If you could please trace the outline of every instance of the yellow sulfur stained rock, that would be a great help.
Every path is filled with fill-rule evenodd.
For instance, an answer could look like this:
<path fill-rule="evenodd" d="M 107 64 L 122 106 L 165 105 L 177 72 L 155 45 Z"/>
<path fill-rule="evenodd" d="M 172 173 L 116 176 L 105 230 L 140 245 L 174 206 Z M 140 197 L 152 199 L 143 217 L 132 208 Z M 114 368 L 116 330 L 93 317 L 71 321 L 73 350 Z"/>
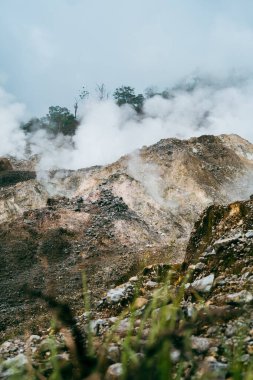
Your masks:
<path fill-rule="evenodd" d="M 146 305 L 148 302 L 148 300 L 146 298 L 142 297 L 138 297 L 134 302 L 135 303 L 133 305 L 134 309 L 139 309 Z"/>

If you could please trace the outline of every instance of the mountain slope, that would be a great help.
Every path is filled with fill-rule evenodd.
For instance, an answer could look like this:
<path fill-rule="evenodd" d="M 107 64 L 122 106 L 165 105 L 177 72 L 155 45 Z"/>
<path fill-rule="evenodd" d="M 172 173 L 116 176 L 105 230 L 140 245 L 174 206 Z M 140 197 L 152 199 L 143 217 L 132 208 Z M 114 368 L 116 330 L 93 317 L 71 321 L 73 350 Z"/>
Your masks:
<path fill-rule="evenodd" d="M 22 290 L 24 284 L 46 291 L 50 291 L 71 304 L 77 311 L 82 309 L 82 272 L 86 272 L 93 302 L 100 298 L 102 293 L 110 286 L 123 282 L 147 264 L 159 262 L 179 263 L 184 260 L 185 250 L 194 224 L 203 210 L 214 203 L 221 204 L 248 197 L 251 193 L 251 181 L 253 170 L 253 145 L 235 135 L 205 136 L 184 141 L 176 139 L 163 140 L 150 147 L 145 147 L 131 155 L 123 157 L 115 163 L 102 167 L 96 167 L 75 171 L 60 171 L 47 173 L 46 182 L 19 176 L 16 184 L 0 188 L 1 223 L 0 228 L 0 257 L 2 265 L 0 271 L 0 299 L 1 315 L 0 323 L 3 330 L 7 328 L 22 329 L 24 324 L 39 324 L 38 314 L 44 317 L 39 304 L 30 301 Z M 27 162 L 19 162 L 12 160 L 13 169 L 5 167 L 1 174 L 3 179 L 10 175 L 11 171 L 32 172 L 35 168 Z"/>

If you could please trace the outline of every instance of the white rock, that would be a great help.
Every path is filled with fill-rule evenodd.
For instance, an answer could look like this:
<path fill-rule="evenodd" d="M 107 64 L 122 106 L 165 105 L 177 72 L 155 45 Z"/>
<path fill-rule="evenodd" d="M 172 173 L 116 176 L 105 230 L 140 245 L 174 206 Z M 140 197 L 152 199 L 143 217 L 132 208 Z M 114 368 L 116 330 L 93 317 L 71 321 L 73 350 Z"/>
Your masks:
<path fill-rule="evenodd" d="M 213 250 L 209 252 L 205 252 L 203 256 L 205 257 L 212 256 L 216 255 L 216 252 L 214 248 Z"/>
<path fill-rule="evenodd" d="M 0 374 L 1 372 L 4 376 L 4 377 L 8 378 L 12 376 L 18 376 L 25 368 L 28 363 L 28 361 L 27 357 L 23 354 L 20 354 L 16 356 L 15 357 L 6 359 L 1 365 L 0 368 Z"/>
<path fill-rule="evenodd" d="M 107 373 L 105 378 L 109 380 L 116 380 L 121 378 L 123 373 L 123 367 L 121 363 L 116 363 L 108 367 Z"/>
<path fill-rule="evenodd" d="M 130 282 L 138 282 L 138 277 L 136 276 L 134 276 L 130 278 L 129 281 Z"/>
<path fill-rule="evenodd" d="M 209 339 L 201 337 L 192 336 L 191 339 L 191 344 L 193 349 L 200 353 L 203 353 L 207 351 L 210 347 L 210 343 Z"/>
<path fill-rule="evenodd" d="M 149 289 L 153 289 L 157 287 L 158 285 L 158 283 L 150 280 L 146 282 L 145 286 Z"/>
<path fill-rule="evenodd" d="M 250 274 L 250 272 L 246 272 L 241 276 L 241 280 L 243 280 L 247 279 L 247 278 Z"/>
<path fill-rule="evenodd" d="M 113 289 L 109 290 L 106 296 L 106 299 L 108 303 L 117 303 L 121 301 L 126 298 L 126 300 L 133 291 L 133 285 L 129 283 L 126 283 L 126 284 L 119 286 Z"/>
<path fill-rule="evenodd" d="M 191 285 L 194 289 L 200 292 L 208 292 L 211 290 L 214 280 L 214 274 L 211 274 L 207 276 L 193 282 Z"/>
<path fill-rule="evenodd" d="M 30 344 L 40 342 L 41 338 L 39 335 L 32 335 L 27 339 L 27 343 Z"/>
<path fill-rule="evenodd" d="M 253 230 L 248 230 L 246 234 L 245 235 L 246 238 L 253 238 Z"/>
<path fill-rule="evenodd" d="M 170 353 L 170 357 L 173 363 L 177 363 L 178 362 L 180 358 L 180 354 L 181 354 L 179 350 L 172 350 Z"/>
<path fill-rule="evenodd" d="M 8 349 L 10 346 L 11 348 L 11 346 L 13 343 L 9 341 L 5 341 L 1 346 L 1 348 Z"/>
<path fill-rule="evenodd" d="M 195 310 L 195 306 L 194 308 L 193 304 L 189 304 L 189 306 L 188 304 L 186 308 L 187 316 L 191 318 L 192 317 Z"/>
<path fill-rule="evenodd" d="M 236 293 L 230 294 L 229 293 L 226 297 L 228 302 L 233 302 L 241 304 L 246 303 L 250 303 L 253 299 L 253 294 L 246 290 L 242 290 L 242 291 Z"/>

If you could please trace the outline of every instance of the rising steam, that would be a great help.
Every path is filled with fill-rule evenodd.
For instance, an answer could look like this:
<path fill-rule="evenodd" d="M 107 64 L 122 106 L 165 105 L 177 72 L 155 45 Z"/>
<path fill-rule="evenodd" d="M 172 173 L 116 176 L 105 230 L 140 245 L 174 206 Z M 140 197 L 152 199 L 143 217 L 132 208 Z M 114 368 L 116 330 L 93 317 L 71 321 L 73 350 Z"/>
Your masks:
<path fill-rule="evenodd" d="M 184 138 L 206 134 L 236 133 L 253 142 L 253 86 L 251 80 L 231 81 L 198 81 L 191 85 L 178 86 L 171 91 L 169 99 L 165 99 L 158 95 L 145 101 L 143 114 L 138 116 L 130 106 L 118 107 L 113 100 L 96 101 L 92 100 L 86 103 L 81 111 L 81 123 L 72 141 L 68 137 L 60 136 L 53 138 L 49 136 L 43 131 L 38 131 L 28 138 L 32 153 L 41 155 L 38 170 L 41 171 L 60 168 L 71 169 L 107 164 L 116 161 L 119 157 L 143 146 L 152 144 L 163 138 L 175 137 Z M 24 107 L 16 103 L 11 103 L 9 97 L 1 90 L 0 95 L 0 122 L 1 126 L 0 135 L 1 139 L 0 154 L 21 154 L 25 145 L 25 138 L 18 126 L 24 111 Z"/>
<path fill-rule="evenodd" d="M 82 120 L 74 138 L 74 145 L 70 145 L 67 141 L 59 138 L 48 143 L 47 135 L 40 139 L 40 144 L 36 143 L 38 136 L 34 136 L 34 149 L 43 156 L 40 165 L 41 169 L 58 168 L 69 168 L 74 169 L 96 165 L 108 164 L 118 159 L 119 157 L 143 146 L 152 144 L 163 138 L 175 137 L 184 138 L 206 134 L 236 133 L 253 142 L 253 131 L 252 127 L 253 119 L 253 87 L 251 81 L 244 81 L 235 84 L 220 86 L 200 83 L 193 89 L 178 88 L 174 91 L 169 99 L 165 99 L 160 96 L 156 96 L 145 101 L 143 115 L 137 115 L 130 106 L 119 107 L 111 100 L 99 101 L 91 101 L 85 104 L 82 110 Z"/>
<path fill-rule="evenodd" d="M 20 128 L 20 124 L 25 115 L 25 106 L 19 103 L 15 102 L 14 98 L 3 90 L 4 89 L 0 88 L 0 156 L 8 155 L 8 154 L 17 156 L 18 157 L 22 157 L 25 147 L 26 143 L 24 134 Z"/>

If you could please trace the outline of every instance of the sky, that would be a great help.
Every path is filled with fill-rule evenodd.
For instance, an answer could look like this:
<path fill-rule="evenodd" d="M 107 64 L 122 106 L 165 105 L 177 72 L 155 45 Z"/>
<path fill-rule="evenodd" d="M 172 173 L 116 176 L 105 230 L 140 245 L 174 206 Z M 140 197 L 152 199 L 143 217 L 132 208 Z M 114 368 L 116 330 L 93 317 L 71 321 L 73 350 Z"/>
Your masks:
<path fill-rule="evenodd" d="M 152 84 L 161 88 L 172 85 L 182 78 L 197 72 L 211 73 L 221 77 L 231 72 L 249 73 L 252 69 L 253 53 L 253 0 L 127 0 L 0 0 L 0 86 L 13 95 L 17 101 L 25 104 L 27 116 L 44 115 L 50 105 L 68 106 L 72 112 L 74 101 L 83 85 L 87 87 L 91 93 L 97 84 L 104 83 L 111 94 L 117 86 L 130 85 L 141 91 Z"/>

